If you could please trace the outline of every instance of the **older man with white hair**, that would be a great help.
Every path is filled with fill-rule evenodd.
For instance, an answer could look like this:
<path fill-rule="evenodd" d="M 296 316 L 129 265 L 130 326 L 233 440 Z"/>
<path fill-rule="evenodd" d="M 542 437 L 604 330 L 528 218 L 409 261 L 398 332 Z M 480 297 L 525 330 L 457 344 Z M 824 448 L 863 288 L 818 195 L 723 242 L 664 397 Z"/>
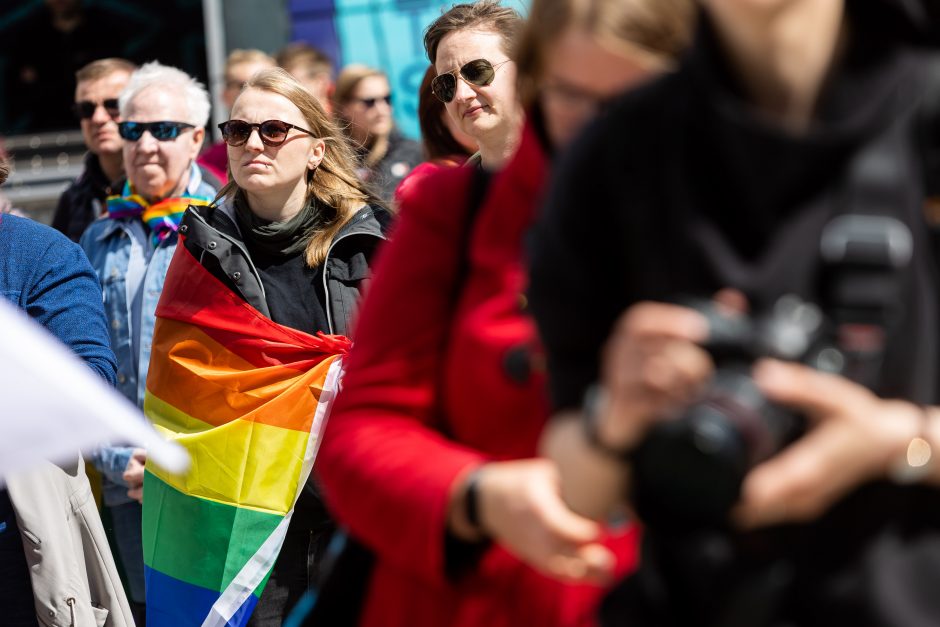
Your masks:
<path fill-rule="evenodd" d="M 155 320 L 155 310 L 169 264 L 177 245 L 177 225 L 187 206 L 209 204 L 217 191 L 195 162 L 203 141 L 210 110 L 209 96 L 202 84 L 180 70 L 151 61 L 134 72 L 119 99 L 121 121 L 117 127 L 124 141 L 123 158 L 127 178 L 120 195 L 107 198 L 107 214 L 90 225 L 79 240 L 101 281 L 112 346 L 117 360 L 117 388 L 131 401 L 142 407 Z M 141 511 L 143 472 L 146 452 L 128 447 L 109 447 L 99 450 L 92 459 L 105 476 L 104 500 L 113 520 L 119 558 L 124 568 L 135 613 L 142 616 L 145 600 L 141 537 Z"/>

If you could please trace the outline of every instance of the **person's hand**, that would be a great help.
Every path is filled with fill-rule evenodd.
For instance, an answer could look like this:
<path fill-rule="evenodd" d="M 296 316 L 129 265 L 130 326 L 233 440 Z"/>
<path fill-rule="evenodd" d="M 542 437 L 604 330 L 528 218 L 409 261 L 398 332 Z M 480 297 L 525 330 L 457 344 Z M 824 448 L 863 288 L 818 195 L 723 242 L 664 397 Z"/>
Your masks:
<path fill-rule="evenodd" d="M 637 445 L 655 421 L 663 418 L 692 400 L 701 390 L 713 373 L 713 364 L 706 351 L 696 344 L 705 340 L 708 334 L 708 323 L 705 317 L 692 309 L 664 303 L 643 302 L 633 306 L 621 317 L 606 345 L 602 363 L 602 400 L 595 409 L 598 413 L 596 425 L 598 438 L 609 449 L 628 450 Z"/>
<path fill-rule="evenodd" d="M 146 450 L 137 448 L 133 451 L 123 475 L 123 479 L 128 485 L 128 489 L 127 493 L 128 497 L 142 503 L 143 499 L 143 489 L 144 473 L 147 456 Z"/>
<path fill-rule="evenodd" d="M 544 458 L 512 461 L 488 463 L 478 470 L 478 513 L 483 531 L 510 552 L 534 568 L 550 576 L 571 581 L 590 582 L 607 582 L 612 575 L 616 560 L 610 550 L 597 542 L 600 532 L 600 525 L 572 512 L 561 499 L 558 474 L 554 463 Z M 473 539 L 470 533 L 463 531 L 468 523 L 458 521 L 463 514 L 462 507 L 454 505 L 461 502 L 463 491 L 457 490 L 458 497 L 453 500 L 449 518 L 451 530 L 466 539 Z"/>
<path fill-rule="evenodd" d="M 891 461 L 902 453 L 911 439 L 920 433 L 922 417 L 920 408 L 906 402 L 882 400 L 865 388 L 842 377 L 820 372 L 803 365 L 762 359 L 754 368 L 754 377 L 762 392 L 771 400 L 805 414 L 810 424 L 807 434 L 778 454 L 754 468 L 745 479 L 742 489 L 742 498 L 733 515 L 741 527 L 752 528 L 780 523 L 809 521 L 817 517 L 850 491 L 868 481 L 884 476 Z"/>

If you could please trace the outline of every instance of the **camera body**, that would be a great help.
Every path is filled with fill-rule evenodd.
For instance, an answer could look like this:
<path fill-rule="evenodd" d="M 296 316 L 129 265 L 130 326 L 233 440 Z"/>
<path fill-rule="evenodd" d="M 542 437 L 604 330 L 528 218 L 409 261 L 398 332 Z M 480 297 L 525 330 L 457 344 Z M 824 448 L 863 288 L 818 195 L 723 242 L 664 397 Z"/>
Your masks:
<path fill-rule="evenodd" d="M 766 357 L 802 363 L 817 369 L 840 375 L 871 388 L 879 379 L 888 335 L 902 317 L 903 289 L 897 271 L 908 264 L 912 249 L 911 235 L 907 227 L 895 219 L 880 215 L 841 215 L 830 221 L 821 235 L 820 306 L 785 294 L 766 310 L 750 315 L 730 313 L 709 300 L 694 300 L 681 303 L 702 313 L 709 321 L 709 336 L 704 345 L 715 363 L 715 372 L 703 395 L 676 417 L 659 421 L 633 454 L 633 502 L 642 520 L 661 529 L 683 530 L 727 527 L 729 511 L 739 497 L 744 477 L 752 467 L 774 455 L 802 434 L 805 424 L 803 417 L 764 398 L 750 374 L 756 360 Z"/>
<path fill-rule="evenodd" d="M 832 329 L 817 306 L 790 295 L 781 298 L 768 313 L 753 317 L 724 311 L 710 301 L 692 301 L 685 304 L 703 314 L 709 321 L 710 335 L 704 346 L 714 361 L 715 372 L 702 396 L 675 419 L 662 421 L 655 426 L 633 456 L 635 493 L 634 501 L 643 519 L 657 525 L 719 526 L 724 524 L 728 511 L 738 499 L 743 478 L 752 467 L 779 451 L 803 432 L 803 420 L 799 415 L 767 401 L 750 375 L 754 362 L 764 357 L 800 362 L 839 374 L 846 359 L 830 339 Z"/>

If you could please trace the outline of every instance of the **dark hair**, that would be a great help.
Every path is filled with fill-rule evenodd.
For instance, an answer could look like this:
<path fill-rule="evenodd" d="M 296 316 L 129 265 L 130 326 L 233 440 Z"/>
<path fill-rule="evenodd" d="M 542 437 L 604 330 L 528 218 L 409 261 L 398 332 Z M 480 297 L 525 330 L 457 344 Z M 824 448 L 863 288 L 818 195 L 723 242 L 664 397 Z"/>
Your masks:
<path fill-rule="evenodd" d="M 436 160 L 456 155 L 464 155 L 469 157 L 470 153 L 454 137 L 443 118 L 447 114 L 443 103 L 432 93 L 431 83 L 437 72 L 432 64 L 427 69 L 419 89 L 418 116 L 422 139 L 427 159 Z"/>
<path fill-rule="evenodd" d="M 471 3 L 455 4 L 425 29 L 424 46 L 431 64 L 435 65 L 438 47 L 442 39 L 450 33 L 462 30 L 471 29 L 491 31 L 500 35 L 502 39 L 503 51 L 508 56 L 512 49 L 514 41 L 522 26 L 523 20 L 517 11 L 501 5 L 498 0 L 481 0 Z"/>
<path fill-rule="evenodd" d="M 3 185 L 6 181 L 8 177 L 10 172 L 10 168 L 8 160 L 4 157 L 0 155 L 0 185 Z"/>
<path fill-rule="evenodd" d="M 512 56 L 517 64 L 517 92 L 524 107 L 531 107 L 537 95 L 537 86 L 544 71 L 545 50 L 568 29 L 579 28 L 613 48 L 622 47 L 631 52 L 670 63 L 675 60 L 690 42 L 695 10 L 693 0 L 533 0 L 529 18 L 518 41 L 516 51 Z"/>

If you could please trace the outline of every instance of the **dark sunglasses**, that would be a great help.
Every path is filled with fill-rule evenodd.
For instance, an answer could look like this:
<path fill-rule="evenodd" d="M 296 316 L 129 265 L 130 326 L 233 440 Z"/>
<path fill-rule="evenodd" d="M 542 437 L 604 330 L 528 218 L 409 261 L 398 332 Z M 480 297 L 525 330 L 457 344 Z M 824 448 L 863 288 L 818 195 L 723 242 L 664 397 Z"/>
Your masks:
<path fill-rule="evenodd" d="M 119 134 L 123 139 L 136 142 L 142 137 L 144 132 L 149 131 L 153 138 L 159 141 L 168 141 L 175 140 L 185 129 L 196 128 L 192 124 L 170 121 L 146 122 L 135 122 L 125 121 L 118 124 Z"/>
<path fill-rule="evenodd" d="M 223 141 L 230 146 L 236 147 L 245 144 L 248 140 L 253 130 L 257 129 L 261 140 L 264 145 L 274 147 L 282 145 L 287 139 L 289 131 L 292 128 L 315 137 L 313 132 L 298 126 L 278 120 L 269 120 L 259 123 L 251 123 L 241 120 L 230 120 L 217 125 L 222 134 Z"/>
<path fill-rule="evenodd" d="M 392 100 L 391 94 L 381 97 L 356 99 L 356 101 L 362 103 L 366 109 L 370 109 L 374 107 L 378 102 L 383 102 L 387 105 L 391 106 Z"/>
<path fill-rule="evenodd" d="M 455 70 L 437 75 L 431 82 L 431 89 L 435 96 L 445 104 L 450 103 L 455 97 L 457 86 L 457 74 L 470 84 L 481 87 L 490 85 L 494 81 L 496 69 L 508 62 L 508 60 L 495 64 L 485 59 L 476 59 Z"/>
<path fill-rule="evenodd" d="M 88 119 L 93 117 L 98 106 L 103 106 L 109 116 L 113 119 L 119 117 L 119 112 L 118 99 L 106 99 L 100 102 L 97 102 L 85 100 L 74 103 L 73 108 L 75 115 L 81 119 Z"/>

